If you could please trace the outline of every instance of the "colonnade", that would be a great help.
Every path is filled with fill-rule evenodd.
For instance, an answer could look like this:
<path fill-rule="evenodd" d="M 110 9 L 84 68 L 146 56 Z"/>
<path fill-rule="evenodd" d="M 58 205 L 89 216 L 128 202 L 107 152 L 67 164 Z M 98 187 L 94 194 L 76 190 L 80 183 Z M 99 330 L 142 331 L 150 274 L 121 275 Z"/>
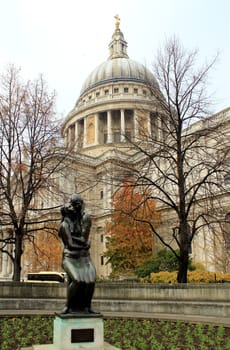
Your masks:
<path fill-rule="evenodd" d="M 144 127 L 145 123 L 145 133 L 151 136 L 152 130 L 150 112 L 141 113 L 143 118 L 141 123 L 140 113 L 135 109 L 132 110 L 128 109 L 120 109 L 118 110 L 108 110 L 105 112 L 101 112 L 85 116 L 85 117 L 78 120 L 74 123 L 70 125 L 66 133 L 66 142 L 69 144 L 76 142 L 79 148 L 83 147 L 94 146 L 107 143 L 117 142 L 114 138 L 114 134 L 115 132 L 119 133 L 119 142 L 126 142 L 127 131 L 134 142 L 137 141 L 140 136 L 140 129 Z M 107 135 L 105 139 L 103 134 Z M 117 123 L 119 118 L 119 126 Z"/>

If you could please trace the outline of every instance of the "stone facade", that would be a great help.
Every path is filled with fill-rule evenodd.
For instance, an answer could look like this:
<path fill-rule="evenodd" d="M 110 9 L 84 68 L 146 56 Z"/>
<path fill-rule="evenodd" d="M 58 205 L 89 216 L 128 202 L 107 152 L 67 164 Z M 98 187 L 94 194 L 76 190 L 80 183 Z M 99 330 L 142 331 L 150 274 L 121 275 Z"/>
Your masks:
<path fill-rule="evenodd" d="M 62 134 L 67 145 L 74 147 L 73 158 L 74 179 L 69 179 L 69 173 L 65 177 L 73 187 L 68 191 L 81 192 L 94 218 L 91 236 L 91 254 L 99 276 L 107 277 L 111 271 L 103 256 L 106 249 L 106 239 L 103 233 L 107 221 L 110 217 L 112 195 L 115 191 L 120 180 L 114 175 L 121 161 L 127 165 L 127 170 L 135 161 L 135 152 L 129 148 L 130 142 L 137 142 L 150 134 L 157 138 L 160 137 L 158 125 L 160 125 L 162 116 L 153 105 L 149 82 L 155 80 L 151 73 L 144 66 L 129 58 L 127 54 L 127 44 L 119 27 L 116 26 L 109 48 L 110 52 L 109 59 L 96 68 L 89 76 L 83 85 L 80 95 L 73 109 L 68 115 L 64 121 L 62 129 Z M 121 176 L 126 176 L 125 171 Z"/>
<path fill-rule="evenodd" d="M 73 190 L 82 192 L 88 202 L 94 217 L 94 224 L 92 232 L 92 253 L 99 276 L 108 276 L 110 269 L 102 256 L 106 248 L 103 233 L 106 222 L 110 215 L 112 194 L 116 191 L 120 177 L 115 175 L 120 162 L 127 165 L 127 174 L 123 165 L 123 178 L 127 175 L 132 167 L 141 164 L 141 160 L 134 149 L 129 144 L 144 141 L 148 137 L 159 141 L 163 135 L 164 116 L 157 106 L 151 94 L 150 81 L 154 83 L 154 78 L 150 72 L 140 64 L 130 59 L 127 54 L 127 44 L 120 29 L 117 25 L 110 44 L 110 55 L 108 60 L 96 68 L 89 76 L 84 83 L 79 97 L 73 109 L 66 118 L 63 124 L 62 132 L 66 143 L 74 147 L 79 161 L 77 169 L 87 166 L 90 173 L 87 184 L 77 178 Z M 220 259 L 225 253 L 222 234 L 215 235 L 202 229 L 193 241 L 192 254 L 194 261 L 200 262 L 211 271 L 228 271 L 230 267 L 224 266 L 221 260 L 228 261 L 228 259 Z M 222 142 L 226 142 L 226 136 L 229 137 L 230 117 L 230 109 L 218 113 L 210 118 L 206 122 L 202 121 L 195 123 L 192 127 L 192 133 L 205 127 L 207 123 L 217 122 L 224 131 Z M 162 226 L 162 233 L 167 234 L 168 229 L 173 225 L 174 218 L 169 210 L 164 208 L 165 222 Z M 222 203 L 226 202 L 224 206 L 225 216 L 229 210 L 229 201 L 225 193 Z M 209 136 L 205 141 L 210 146 L 214 141 Z M 219 205 L 219 198 L 216 198 L 216 205 Z"/>
<path fill-rule="evenodd" d="M 138 166 L 141 162 L 136 150 L 130 144 L 145 141 L 149 136 L 153 140 L 160 140 L 163 136 L 164 116 L 157 106 L 151 94 L 150 83 L 155 83 L 155 79 L 149 70 L 139 63 L 129 58 L 127 52 L 127 44 L 119 27 L 119 23 L 117 23 L 109 47 L 109 59 L 94 69 L 85 81 L 75 105 L 63 122 L 62 129 L 62 135 L 66 144 L 73 150 L 67 161 L 66 174 L 56 175 L 56 182 L 59 195 L 50 193 L 43 196 L 42 200 L 55 206 L 67 200 L 70 195 L 77 192 L 81 193 L 87 208 L 92 213 L 93 222 L 91 233 L 91 255 L 99 277 L 107 277 L 111 271 L 111 267 L 105 262 L 104 254 L 106 247 L 106 239 L 104 232 L 106 222 L 110 219 L 112 194 L 116 191 L 120 182 L 126 176 L 130 174 L 133 166 Z M 223 239 L 219 236 L 214 239 L 211 233 L 204 232 L 194 239 L 192 250 L 194 259 L 203 263 L 210 270 L 229 270 L 220 265 L 220 256 L 223 256 Z M 223 131 L 222 143 L 228 139 L 230 134 L 230 109 L 226 109 L 209 119 L 221 124 Z M 0 259 L 0 277 L 4 278 L 12 273 L 12 267 L 8 258 L 3 255 Z M 172 213 L 164 208 L 167 219 L 161 231 L 166 233 L 173 219 Z M 229 215 L 229 200 L 226 195 L 222 199 L 225 209 L 224 215 Z M 199 122 L 193 125 L 193 130 L 204 128 L 204 122 Z M 118 170 L 122 162 L 123 168 L 122 177 Z M 57 212 L 57 218 L 61 214 Z"/>

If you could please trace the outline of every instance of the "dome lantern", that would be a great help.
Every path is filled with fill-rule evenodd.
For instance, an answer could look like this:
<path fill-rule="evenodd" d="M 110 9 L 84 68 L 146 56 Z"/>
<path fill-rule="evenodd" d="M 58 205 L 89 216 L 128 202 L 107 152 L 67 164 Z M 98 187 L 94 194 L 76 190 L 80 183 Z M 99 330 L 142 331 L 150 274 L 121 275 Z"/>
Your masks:
<path fill-rule="evenodd" d="M 109 59 L 120 58 L 129 58 L 126 51 L 127 51 L 127 43 L 124 39 L 124 35 L 123 34 L 120 30 L 120 19 L 118 15 L 116 15 L 115 18 L 116 19 L 115 26 L 115 30 L 112 36 L 112 40 L 109 45 L 110 54 Z"/>

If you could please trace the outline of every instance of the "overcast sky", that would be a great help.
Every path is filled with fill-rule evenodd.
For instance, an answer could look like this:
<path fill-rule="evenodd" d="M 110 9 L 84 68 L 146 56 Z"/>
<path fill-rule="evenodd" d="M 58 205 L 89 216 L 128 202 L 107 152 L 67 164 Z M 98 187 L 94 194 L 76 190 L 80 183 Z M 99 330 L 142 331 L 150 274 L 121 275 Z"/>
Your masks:
<path fill-rule="evenodd" d="M 229 96 L 230 68 L 230 0 L 224 0 L 93 0 L 0 0 L 0 31 L 1 35 L 0 46 L 0 71 L 4 70 L 5 64 L 12 63 L 22 68 L 22 76 L 26 79 L 35 79 L 42 72 L 50 90 L 57 90 L 57 111 L 65 117 L 74 106 L 84 81 L 93 69 L 108 58 L 109 53 L 108 46 L 115 27 L 114 15 L 118 14 L 121 20 L 120 27 L 128 44 L 128 53 L 129 57 L 147 66 L 150 70 L 158 47 L 164 42 L 166 37 L 176 35 L 187 49 L 199 48 L 199 55 L 201 64 L 213 58 L 217 51 L 221 52 L 219 62 L 211 73 L 210 78 L 210 91 L 215 92 L 216 104 L 212 110 L 216 112 L 230 106 Z"/>

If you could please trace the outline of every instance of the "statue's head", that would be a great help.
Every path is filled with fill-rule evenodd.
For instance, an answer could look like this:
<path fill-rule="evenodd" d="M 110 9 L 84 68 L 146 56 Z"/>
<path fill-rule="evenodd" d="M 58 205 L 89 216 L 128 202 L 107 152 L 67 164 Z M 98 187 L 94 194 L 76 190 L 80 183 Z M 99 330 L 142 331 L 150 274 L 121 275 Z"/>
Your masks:
<path fill-rule="evenodd" d="M 83 201 L 80 195 L 81 194 L 72 194 L 70 200 L 72 206 L 77 209 L 81 209 L 83 205 Z"/>

